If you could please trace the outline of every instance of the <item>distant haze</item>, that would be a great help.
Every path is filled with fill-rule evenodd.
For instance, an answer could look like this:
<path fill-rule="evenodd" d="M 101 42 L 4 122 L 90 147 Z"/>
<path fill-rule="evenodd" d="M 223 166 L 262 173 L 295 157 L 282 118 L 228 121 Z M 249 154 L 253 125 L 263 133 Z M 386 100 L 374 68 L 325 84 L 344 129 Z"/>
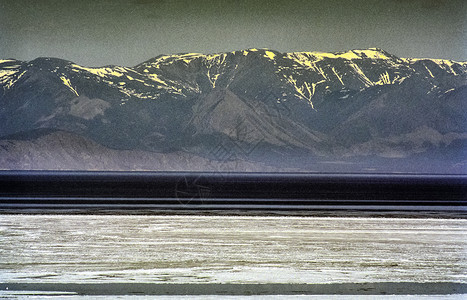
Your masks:
<path fill-rule="evenodd" d="M 64 58 L 83 65 L 92 66 L 112 64 L 132 66 L 160 54 L 191 52 L 211 53 L 252 48 L 269 48 L 284 52 L 299 51 L 340 51 L 373 47 L 378 47 L 401 57 L 420 57 L 443 58 L 463 61 L 467 60 L 467 6 L 464 0 L 388 0 L 384 1 L 344 0 L 311 1 L 303 0 L 276 1 L 272 0 L 219 0 L 188 1 L 182 0 L 59 0 L 0 0 L 0 58 L 11 58 L 30 60 L 40 56 Z"/>

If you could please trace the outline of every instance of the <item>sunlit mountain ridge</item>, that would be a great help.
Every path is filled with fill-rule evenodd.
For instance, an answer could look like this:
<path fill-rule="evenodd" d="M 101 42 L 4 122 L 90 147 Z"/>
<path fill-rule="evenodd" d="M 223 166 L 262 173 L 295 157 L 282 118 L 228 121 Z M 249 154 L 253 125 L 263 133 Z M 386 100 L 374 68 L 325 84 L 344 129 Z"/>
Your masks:
<path fill-rule="evenodd" d="M 207 55 L 194 53 L 159 56 L 133 67 L 109 66 L 93 68 L 54 58 L 40 58 L 27 62 L 12 59 L 0 60 L 0 114 L 2 139 L 11 142 L 23 134 L 43 129 L 74 133 L 110 149 L 164 153 L 186 153 L 219 163 L 239 161 L 310 170 L 324 169 L 319 164 L 344 162 L 355 166 L 356 170 L 371 169 L 384 170 L 385 164 L 404 159 L 403 165 L 410 164 L 410 160 L 447 162 L 447 166 L 457 172 L 464 171 L 466 131 L 467 63 L 448 60 L 399 58 L 378 48 L 333 53 L 313 52 L 283 53 L 267 49 L 252 49 Z M 3 156 L 8 156 L 4 146 Z M 147 166 L 157 170 L 159 166 Z"/>

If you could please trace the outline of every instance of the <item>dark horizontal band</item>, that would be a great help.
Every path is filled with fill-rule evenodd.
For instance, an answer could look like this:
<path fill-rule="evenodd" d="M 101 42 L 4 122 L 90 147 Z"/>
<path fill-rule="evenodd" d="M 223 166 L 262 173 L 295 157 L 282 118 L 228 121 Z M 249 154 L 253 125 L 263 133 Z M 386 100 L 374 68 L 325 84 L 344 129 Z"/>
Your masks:
<path fill-rule="evenodd" d="M 0 283 L 0 291 L 11 291 L 33 292 L 37 295 L 46 292 L 53 292 L 55 296 L 60 292 L 64 295 L 74 294 L 79 295 L 379 295 L 383 294 L 398 295 L 432 295 L 463 294 L 467 293 L 467 283 L 435 282 L 420 283 L 412 282 L 376 282 L 374 283 L 341 283 L 319 284 L 190 284 L 163 284 L 141 283 L 94 283 L 90 284 L 70 283 Z"/>
<path fill-rule="evenodd" d="M 467 175 L 412 175 L 390 174 L 350 174 L 234 173 L 194 173 L 112 172 L 1 172 L 0 177 L 0 208 L 17 208 L 26 207 L 29 203 L 33 209 L 42 205 L 49 207 L 67 205 L 78 208 L 104 206 L 126 208 L 164 208 L 178 207 L 192 209 L 217 209 L 228 206 L 249 209 L 271 206 L 304 209 L 326 206 L 348 206 L 437 207 L 451 207 L 462 210 L 467 204 Z"/>

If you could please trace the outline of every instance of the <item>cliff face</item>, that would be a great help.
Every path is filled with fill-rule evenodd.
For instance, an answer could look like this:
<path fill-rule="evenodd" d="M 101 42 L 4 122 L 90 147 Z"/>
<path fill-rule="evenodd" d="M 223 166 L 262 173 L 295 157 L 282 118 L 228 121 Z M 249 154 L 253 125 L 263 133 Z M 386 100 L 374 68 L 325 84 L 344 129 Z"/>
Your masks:
<path fill-rule="evenodd" d="M 255 171 L 270 165 L 274 169 L 326 170 L 325 164 L 357 165 L 353 172 L 366 169 L 391 170 L 391 164 L 402 165 L 433 161 L 432 169 L 442 165 L 461 173 L 465 159 L 467 79 L 467 63 L 433 59 L 403 59 L 376 48 L 338 53 L 305 52 L 285 53 L 262 49 L 254 49 L 209 55 L 197 54 L 162 55 L 132 68 L 115 66 L 88 68 L 60 59 L 40 58 L 29 62 L 0 60 L 0 113 L 2 148 L 2 168 L 27 168 L 31 164 L 18 158 L 14 166 L 8 163 L 6 157 L 18 156 L 19 150 L 10 145 L 21 145 L 21 151 L 31 150 L 25 156 L 33 160 L 57 157 L 67 147 L 88 161 L 96 161 L 88 166 L 83 159 L 76 161 L 76 168 L 119 169 L 142 169 L 149 156 L 167 159 L 167 163 L 160 163 L 160 169 L 190 169 L 188 161 L 199 159 L 199 169 L 208 162 L 227 164 L 250 164 Z M 43 129 L 67 132 L 60 135 L 43 134 Z M 135 158 L 120 159 L 120 154 L 132 152 Z M 57 164 L 66 164 L 67 159 L 56 159 Z M 54 167 L 54 163 L 40 164 Z M 74 138 L 63 138 L 72 133 Z"/>

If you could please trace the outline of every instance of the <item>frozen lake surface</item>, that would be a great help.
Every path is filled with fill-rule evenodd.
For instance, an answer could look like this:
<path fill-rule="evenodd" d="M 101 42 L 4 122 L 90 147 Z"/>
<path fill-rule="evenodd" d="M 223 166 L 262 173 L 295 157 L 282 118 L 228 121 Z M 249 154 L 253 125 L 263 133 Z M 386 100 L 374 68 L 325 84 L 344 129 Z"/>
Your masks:
<path fill-rule="evenodd" d="M 262 284 L 279 283 L 296 284 L 394 282 L 411 282 L 416 283 L 439 282 L 467 283 L 467 220 L 463 219 L 286 217 L 224 216 L 152 216 L 130 215 L 0 215 L 0 283 L 78 283 L 83 284 L 122 283 L 233 284 L 237 283 Z"/>

